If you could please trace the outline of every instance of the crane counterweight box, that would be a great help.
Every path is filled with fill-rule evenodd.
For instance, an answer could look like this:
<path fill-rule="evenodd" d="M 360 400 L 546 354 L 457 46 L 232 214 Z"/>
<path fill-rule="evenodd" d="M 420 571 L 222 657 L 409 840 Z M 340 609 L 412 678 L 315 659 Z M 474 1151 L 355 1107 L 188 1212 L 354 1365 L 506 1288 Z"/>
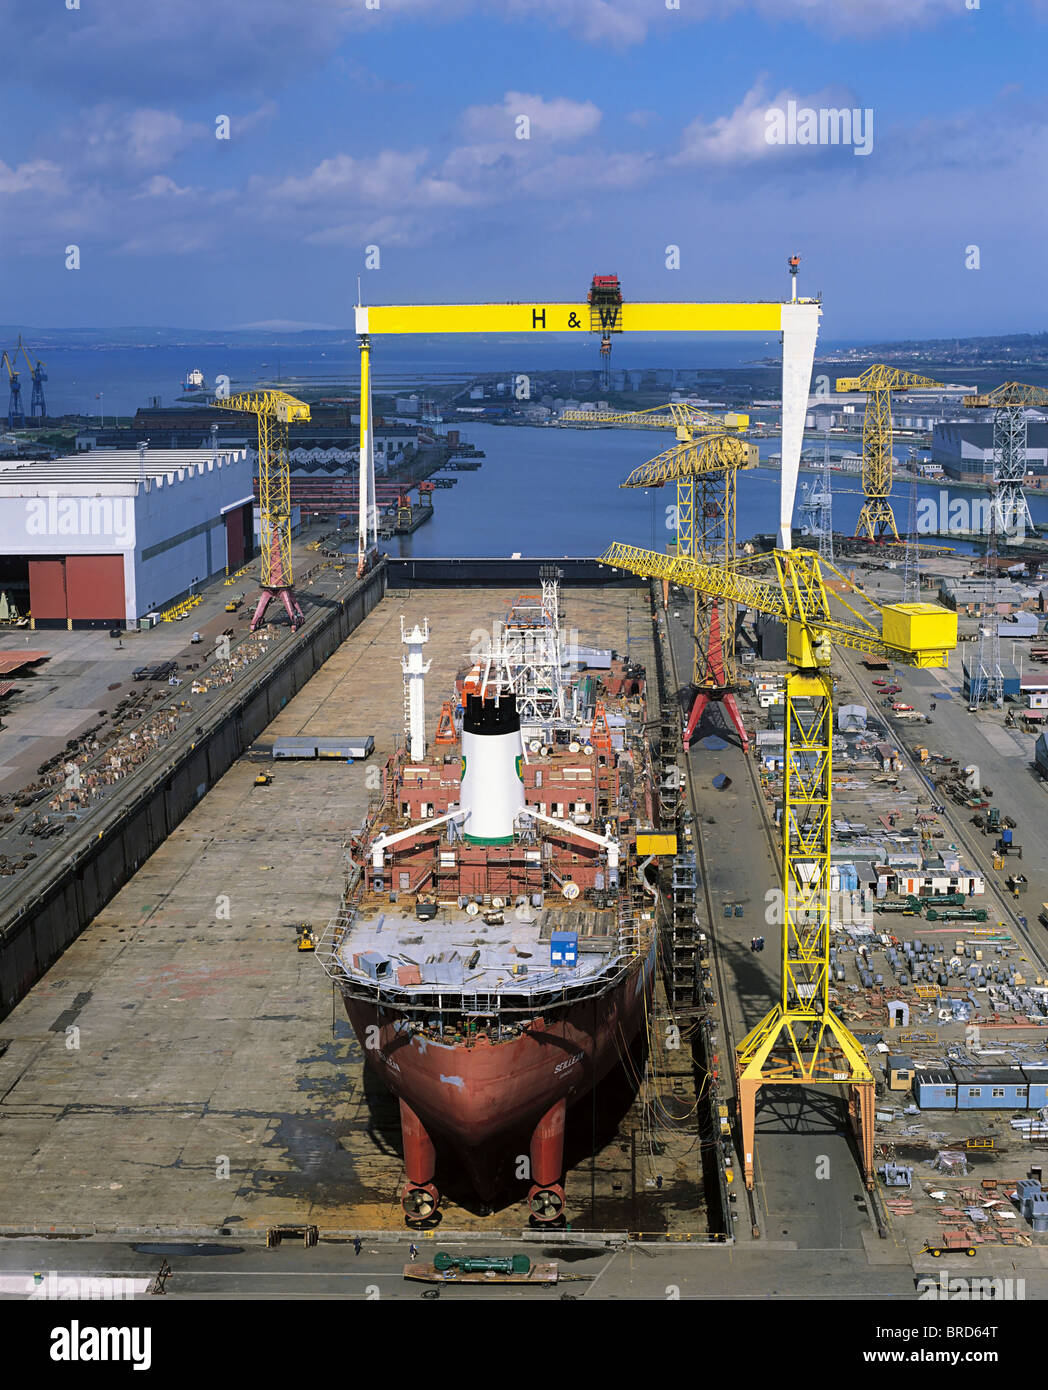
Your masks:
<path fill-rule="evenodd" d="M 936 604 L 922 603 L 898 603 L 883 607 L 883 639 L 887 645 L 909 651 L 944 652 L 956 646 L 957 634 L 957 613 Z"/>

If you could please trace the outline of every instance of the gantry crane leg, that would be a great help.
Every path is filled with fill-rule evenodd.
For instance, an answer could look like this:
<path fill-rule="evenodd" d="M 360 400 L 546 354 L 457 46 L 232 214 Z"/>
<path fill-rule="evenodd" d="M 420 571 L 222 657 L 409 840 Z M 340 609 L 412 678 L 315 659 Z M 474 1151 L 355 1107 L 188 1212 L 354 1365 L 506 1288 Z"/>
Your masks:
<path fill-rule="evenodd" d="M 895 541 L 899 539 L 892 507 L 884 497 L 876 497 L 868 500 L 861 509 L 855 532 L 857 537 L 866 537 L 872 541 L 881 541 L 887 537 Z"/>
<path fill-rule="evenodd" d="M 685 729 L 683 741 L 684 750 L 688 751 L 706 709 L 711 702 L 720 704 L 738 733 L 743 751 L 748 752 L 749 740 L 738 704 L 732 691 L 725 688 L 728 683 L 724 660 L 724 649 L 719 616 L 719 606 L 716 601 L 708 601 L 708 618 L 696 616 L 696 655 L 705 668 L 696 680 L 697 689 Z"/>
<path fill-rule="evenodd" d="M 781 927 L 782 980 L 780 1001 L 738 1046 L 736 1062 L 737 1102 L 743 1142 L 744 1180 L 751 1191 L 755 1180 L 755 1117 L 757 1093 L 763 1085 L 815 1086 L 843 1084 L 859 1088 L 861 1097 L 872 1097 L 873 1076 L 861 1046 L 829 1005 L 831 916 L 830 867 L 833 706 L 831 678 L 815 667 L 788 676 L 786 687 L 786 731 L 783 781 Z M 859 1117 L 865 1181 L 872 1183 L 872 1112 L 870 1101 L 861 1099 L 854 1113 Z"/>
<path fill-rule="evenodd" d="M 719 600 L 693 590 L 693 681 L 696 691 L 684 732 L 683 747 L 687 753 L 707 706 L 712 702 L 719 703 L 738 733 L 743 751 L 748 753 L 749 741 L 739 707 L 731 688 L 735 678 L 734 651 L 735 604 L 725 601 L 725 627 L 721 625 Z M 681 534 L 690 544 L 686 553 L 681 539 L 678 549 L 696 560 L 731 565 L 735 559 L 736 468 L 726 466 L 722 472 L 695 472 L 695 477 L 678 478 L 678 513 L 682 513 L 681 493 L 687 488 L 691 493 L 687 509 L 691 528 Z"/>

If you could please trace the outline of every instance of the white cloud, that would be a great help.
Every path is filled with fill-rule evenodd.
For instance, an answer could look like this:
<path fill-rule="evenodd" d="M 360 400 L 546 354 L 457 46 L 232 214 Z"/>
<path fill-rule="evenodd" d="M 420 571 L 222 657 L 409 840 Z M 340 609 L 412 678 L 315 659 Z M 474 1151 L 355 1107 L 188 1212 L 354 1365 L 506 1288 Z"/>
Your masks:
<path fill-rule="evenodd" d="M 185 197 L 195 191 L 187 187 L 179 186 L 174 180 L 165 175 L 154 175 L 146 182 L 135 196 L 155 198 L 162 197 Z"/>
<path fill-rule="evenodd" d="M 0 160 L 0 195 L 15 195 L 29 192 L 56 193 L 61 192 L 65 186 L 64 179 L 59 166 L 48 160 L 37 160 L 26 162 L 14 168 Z"/>
<path fill-rule="evenodd" d="M 466 200 L 468 195 L 449 180 L 423 172 L 429 154 L 424 148 L 410 151 L 386 150 L 371 158 L 359 159 L 344 153 L 323 160 L 304 176 L 291 176 L 273 184 L 258 175 L 251 183 L 259 190 L 266 193 L 266 207 L 278 212 L 281 204 L 297 203 L 306 208 L 322 205 L 346 205 L 354 208 L 362 204 L 381 207 L 453 204 Z"/>
<path fill-rule="evenodd" d="M 553 32 L 564 31 L 598 48 L 625 48 L 649 38 L 694 43 L 696 26 L 736 15 L 777 26 L 802 26 L 833 37 L 895 33 L 938 25 L 970 32 L 982 17 L 964 8 L 964 0 L 681 0 L 680 9 L 668 10 L 662 0 L 497 0 L 382 0 L 381 8 L 368 10 L 361 0 L 224 0 L 218 25 L 214 0 L 179 0 L 177 8 L 141 0 L 106 0 L 104 5 L 86 3 L 74 14 L 58 4 L 34 6 L 32 26 L 25 25 L 26 0 L 0 0 L 0 33 L 18 35 L 17 77 L 42 89 L 56 89 L 88 106 L 102 93 L 122 92 L 131 103 L 180 105 L 201 97 L 269 96 L 307 71 L 333 62 L 341 45 L 377 33 L 393 36 L 407 24 L 467 25 L 474 19 L 504 18 L 511 29 L 542 26 Z M 1021 17 L 1048 14 L 1048 0 L 1012 0 Z M 376 82 L 389 91 L 389 78 L 372 76 L 349 59 L 349 74 L 360 85 Z M 983 0 L 984 11 L 995 8 L 992 0 Z"/>
<path fill-rule="evenodd" d="M 123 111 L 110 102 L 86 109 L 74 125 L 62 127 L 56 142 L 65 163 L 70 166 L 118 177 L 122 174 L 130 176 L 165 166 L 195 143 L 199 142 L 210 132 L 204 124 L 187 122 L 174 111 L 143 107 Z"/>
<path fill-rule="evenodd" d="M 483 140 L 504 139 L 525 143 L 515 133 L 520 116 L 526 116 L 530 124 L 530 138 L 550 142 L 571 142 L 594 132 L 600 124 L 603 112 L 591 101 L 578 102 L 568 98 L 558 97 L 547 100 L 539 95 L 508 91 L 500 103 L 468 107 L 462 114 L 461 125 L 466 134 Z"/>
<path fill-rule="evenodd" d="M 597 159 L 588 154 L 560 155 L 535 167 L 520 171 L 519 190 L 530 196 L 552 196 L 559 193 L 621 191 L 635 188 L 647 182 L 656 170 L 655 160 L 650 154 L 611 151 L 602 153 Z"/>
<path fill-rule="evenodd" d="M 774 144 L 768 141 L 769 111 L 785 112 L 790 101 L 796 102 L 798 108 L 852 108 L 861 104 L 848 93 L 824 91 L 802 96 L 791 90 L 781 90 L 769 98 L 761 79 L 750 89 L 732 112 L 709 121 L 698 116 L 683 129 L 679 152 L 672 159 L 674 164 L 729 167 L 748 164 L 774 156 L 778 158 L 825 153 L 825 147 Z"/>
<path fill-rule="evenodd" d="M 677 25 L 716 20 L 735 14 L 753 15 L 765 21 L 802 23 L 836 35 L 924 27 L 943 20 L 964 23 L 972 18 L 963 8 L 963 0 L 681 0 L 680 9 L 670 10 L 651 0 L 509 0 L 505 13 L 533 22 L 538 17 L 578 33 L 586 42 L 621 47 L 642 42 L 652 32 L 664 38 Z M 420 9 L 440 9 L 441 0 L 412 0 Z M 1045 5 L 1048 0 L 1032 0 L 1036 4 Z"/>
<path fill-rule="evenodd" d="M 267 100 L 254 110 L 249 112 L 242 116 L 232 115 L 231 122 L 231 135 L 235 137 L 267 125 L 278 115 L 278 106 L 273 100 Z"/>

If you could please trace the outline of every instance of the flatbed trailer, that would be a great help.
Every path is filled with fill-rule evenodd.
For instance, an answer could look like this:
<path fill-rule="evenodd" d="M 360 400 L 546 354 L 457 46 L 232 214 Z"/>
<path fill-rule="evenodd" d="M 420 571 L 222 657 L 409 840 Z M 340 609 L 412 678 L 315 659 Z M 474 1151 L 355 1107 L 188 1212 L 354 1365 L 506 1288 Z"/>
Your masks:
<path fill-rule="evenodd" d="M 551 1286 L 559 1281 L 559 1270 L 557 1263 L 533 1263 L 527 1272 L 501 1272 L 490 1270 L 471 1272 L 461 1272 L 455 1267 L 439 1270 L 433 1264 L 409 1263 L 403 1267 L 403 1278 L 434 1284 L 501 1284 Z"/>

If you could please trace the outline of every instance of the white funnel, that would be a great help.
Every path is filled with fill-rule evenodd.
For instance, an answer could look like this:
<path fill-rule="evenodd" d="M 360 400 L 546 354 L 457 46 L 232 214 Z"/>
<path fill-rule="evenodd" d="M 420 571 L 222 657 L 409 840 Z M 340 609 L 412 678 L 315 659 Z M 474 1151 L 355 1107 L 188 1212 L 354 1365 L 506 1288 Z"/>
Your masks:
<path fill-rule="evenodd" d="M 523 748 L 515 697 L 507 694 L 497 702 L 469 694 L 466 699 L 462 735 L 462 768 L 460 808 L 467 813 L 462 827 L 466 842 L 481 844 L 506 844 L 513 842 L 515 818 L 525 806 L 523 775 Z"/>

